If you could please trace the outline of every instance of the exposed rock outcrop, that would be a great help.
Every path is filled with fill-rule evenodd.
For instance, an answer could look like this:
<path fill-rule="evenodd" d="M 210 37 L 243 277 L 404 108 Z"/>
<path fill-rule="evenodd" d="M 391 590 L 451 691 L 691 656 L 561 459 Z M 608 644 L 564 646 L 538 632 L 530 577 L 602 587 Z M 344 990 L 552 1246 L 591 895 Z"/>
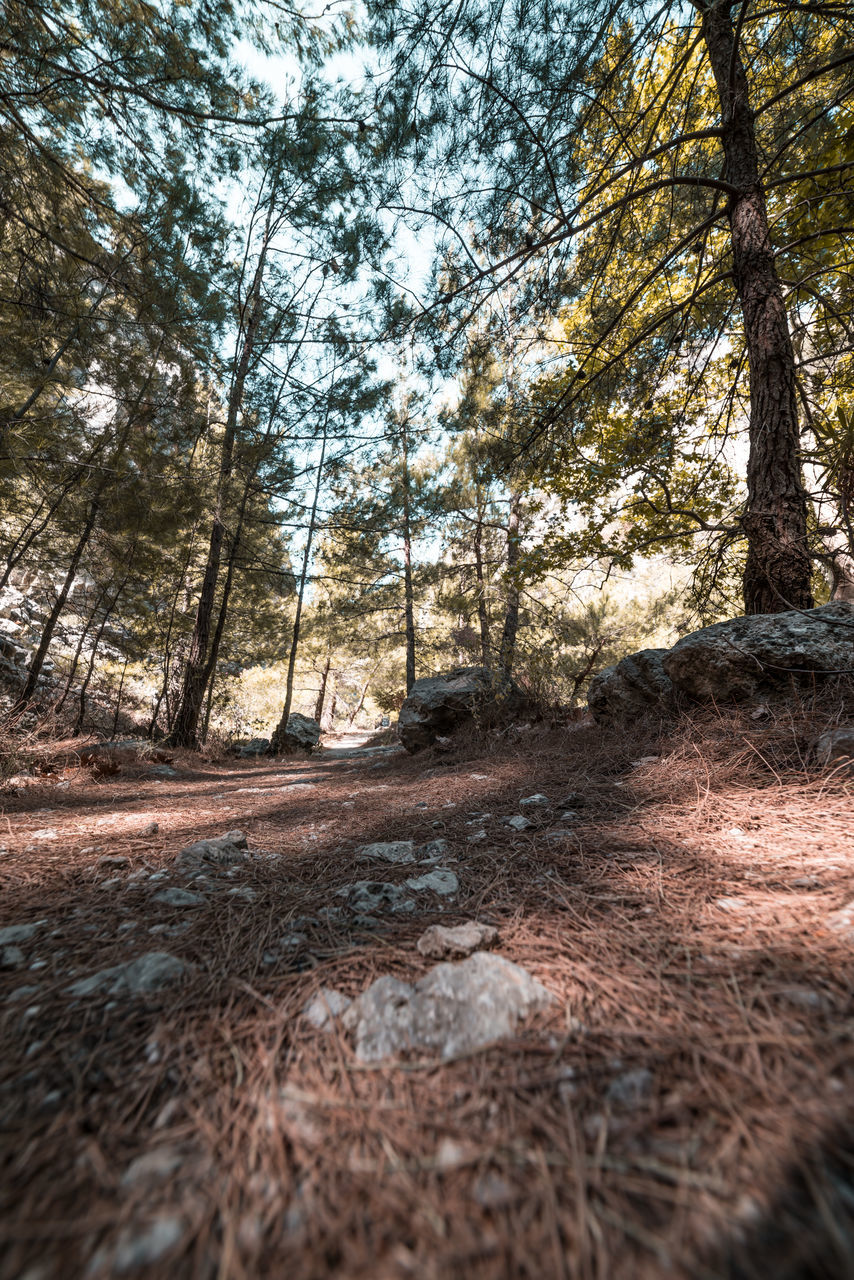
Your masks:
<path fill-rule="evenodd" d="M 836 602 L 809 610 L 745 616 L 718 623 L 685 636 L 670 650 L 642 650 L 595 676 L 587 696 L 591 712 L 599 722 L 630 718 L 642 713 L 669 715 L 680 701 L 725 703 L 754 699 L 793 682 L 808 683 L 854 670 L 854 604 Z"/>
<path fill-rule="evenodd" d="M 310 753 L 320 740 L 322 730 L 320 724 L 312 718 L 295 712 L 290 714 L 284 731 L 276 730 L 272 740 L 270 749 L 273 754 L 287 754 L 299 752 Z"/>
<path fill-rule="evenodd" d="M 515 712 L 524 706 L 524 696 L 514 681 L 501 677 L 485 667 L 461 667 L 438 676 L 419 679 L 414 684 L 400 711 L 398 729 L 400 740 L 408 752 L 414 753 L 431 745 L 439 737 L 451 733 L 461 724 L 477 716 L 492 720 Z"/>

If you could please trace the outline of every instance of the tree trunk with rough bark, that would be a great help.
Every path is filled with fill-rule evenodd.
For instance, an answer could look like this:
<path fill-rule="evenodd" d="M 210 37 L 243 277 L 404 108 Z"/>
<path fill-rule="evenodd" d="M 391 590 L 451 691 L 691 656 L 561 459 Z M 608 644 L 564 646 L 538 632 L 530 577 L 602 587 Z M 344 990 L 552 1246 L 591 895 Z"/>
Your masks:
<path fill-rule="evenodd" d="M 238 421 L 242 408 L 245 384 L 253 354 L 261 312 L 260 294 L 266 258 L 266 242 L 258 261 L 247 306 L 248 316 L 246 327 L 236 358 L 221 452 L 216 496 L 207 557 L 183 679 L 180 701 L 168 739 L 172 745 L 189 748 L 195 747 L 209 673 L 209 655 L 213 614 L 223 546 L 225 540 L 227 511 Z"/>
<path fill-rule="evenodd" d="M 515 654 L 519 616 L 520 592 L 516 575 L 520 550 L 520 516 L 521 498 L 519 494 L 511 494 L 507 531 L 506 571 L 507 575 L 507 591 L 504 622 L 498 656 L 498 672 L 507 679 L 512 675 Z"/>
<path fill-rule="evenodd" d="M 86 521 L 73 553 L 64 581 L 53 607 L 44 626 L 39 645 L 31 660 L 27 679 L 23 689 L 15 705 L 12 709 L 12 715 L 24 711 L 35 693 L 58 620 L 64 608 L 77 573 L 82 555 L 88 544 L 96 522 L 99 508 L 97 496 L 91 501 Z"/>
<path fill-rule="evenodd" d="M 477 600 L 477 607 L 479 623 L 481 656 L 483 667 L 489 667 L 491 659 L 491 647 L 483 555 L 483 510 L 478 497 L 478 515 L 475 531 L 474 547 Z"/>
<path fill-rule="evenodd" d="M 750 374 L 750 417 L 747 477 L 748 500 L 743 525 L 748 547 L 743 586 L 746 613 L 769 613 L 812 607 L 811 568 L 807 539 L 807 499 L 801 472 L 794 352 L 770 234 L 747 78 L 732 20 L 730 0 L 719 0 L 703 9 L 702 31 L 720 102 L 727 181 L 737 190 L 728 207 L 736 285 L 743 315 Z"/>
<path fill-rule="evenodd" d="M 314 710 L 313 718 L 320 725 L 325 702 L 328 681 L 331 665 L 331 655 L 328 655 L 326 660 L 324 668 L 321 675 L 321 682 Z"/>
<path fill-rule="evenodd" d="M 322 482 L 328 438 L 327 431 L 327 422 L 324 426 L 322 448 L 318 466 L 313 499 L 299 579 L 286 680 L 286 691 L 282 714 L 271 739 L 271 752 L 276 753 L 280 748 L 287 729 L 287 722 L 290 715 L 293 696 L 295 667 L 299 646 L 302 611 L 313 542 L 316 526 L 316 519 Z"/>

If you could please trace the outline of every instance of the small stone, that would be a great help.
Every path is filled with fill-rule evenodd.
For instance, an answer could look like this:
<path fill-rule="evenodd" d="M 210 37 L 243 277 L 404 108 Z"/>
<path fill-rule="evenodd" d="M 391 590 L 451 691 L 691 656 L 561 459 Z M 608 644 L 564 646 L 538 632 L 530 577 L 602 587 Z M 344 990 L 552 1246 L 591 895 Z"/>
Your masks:
<path fill-rule="evenodd" d="M 72 984 L 67 990 L 72 996 L 85 996 L 100 993 L 112 996 L 136 995 L 153 993 L 167 985 L 185 977 L 191 972 L 190 966 L 167 952 L 148 952 L 131 961 L 95 973 Z"/>
<path fill-rule="evenodd" d="M 406 897 L 403 886 L 387 882 L 380 882 L 363 880 L 344 886 L 336 891 L 336 896 L 345 898 L 347 907 L 352 911 L 369 915 L 378 911 L 413 911 L 415 905 L 413 900 Z"/>
<path fill-rule="evenodd" d="M 822 994 L 814 989 L 806 987 L 791 986 L 780 989 L 776 994 L 778 998 L 785 1003 L 801 1010 L 817 1012 L 826 1008 L 827 1003 Z"/>
<path fill-rule="evenodd" d="M 232 866 L 246 860 L 247 839 L 243 832 L 235 830 L 226 833 L 222 836 L 198 841 L 180 851 L 177 860 L 178 867 L 184 869 L 198 868 L 204 866 Z"/>
<path fill-rule="evenodd" d="M 49 841 L 56 840 L 58 836 L 57 830 L 48 828 L 38 830 L 32 833 L 32 839 L 40 841 Z"/>
<path fill-rule="evenodd" d="M 566 810 L 561 812 L 559 820 L 563 823 L 573 823 L 580 820 L 580 815 L 574 810 Z"/>
<path fill-rule="evenodd" d="M 16 1002 L 27 999 L 39 993 L 40 989 L 37 985 L 25 985 L 15 989 L 6 996 L 7 1002 Z"/>
<path fill-rule="evenodd" d="M 521 815 L 515 815 L 502 819 L 504 825 L 515 831 L 520 832 L 529 829 L 532 825 L 529 819 Z"/>
<path fill-rule="evenodd" d="M 499 931 L 493 926 L 473 921 L 468 921 L 463 924 L 451 927 L 435 925 L 427 929 L 417 942 L 417 950 L 424 958 L 447 959 L 464 957 L 479 949 L 493 946 L 497 939 Z"/>
<path fill-rule="evenodd" d="M 382 861 L 392 864 L 407 864 L 415 861 L 415 846 L 412 840 L 381 843 L 375 843 L 362 846 L 356 850 L 355 856 L 357 861 Z"/>
<path fill-rule="evenodd" d="M 417 849 L 418 859 L 422 863 L 439 861 L 443 857 L 447 855 L 449 851 L 448 841 L 443 838 L 437 838 L 426 843 Z"/>
<path fill-rule="evenodd" d="M 437 868 L 419 877 L 407 880 L 405 884 L 411 890 L 416 892 L 431 891 L 441 896 L 449 896 L 457 893 L 459 889 L 459 882 L 455 873 L 448 868 Z"/>
<path fill-rule="evenodd" d="M 612 1081 L 608 1088 L 606 1096 L 609 1102 L 619 1107 L 628 1108 L 636 1108 L 651 1094 L 654 1082 L 654 1077 L 651 1071 L 645 1068 L 641 1068 L 624 1073 Z"/>
<path fill-rule="evenodd" d="M 156 834 L 159 832 L 159 822 L 153 821 L 148 823 L 145 827 L 143 827 L 140 834 L 143 836 L 148 836 Z"/>
<path fill-rule="evenodd" d="M 350 998 L 332 988 L 324 987 L 307 1003 L 303 1010 L 303 1016 L 315 1027 L 320 1030 L 327 1031 L 331 1030 L 335 1020 L 353 1003 Z"/>
<path fill-rule="evenodd" d="M 109 870 L 118 870 L 130 867 L 130 858 L 124 855 L 105 854 L 98 858 L 96 865 L 101 868 Z"/>
<path fill-rule="evenodd" d="M 0 969 L 10 969 L 20 967 L 24 962 L 25 957 L 22 951 L 17 946 L 11 945 L 0 948 Z"/>
<path fill-rule="evenodd" d="M 206 905 L 207 899 L 201 894 L 177 887 L 171 887 L 154 894 L 153 901 L 179 908 L 194 908 Z"/>
<path fill-rule="evenodd" d="M 854 942 L 854 899 L 850 902 L 827 916 L 827 924 L 830 929 L 839 934 L 847 941 Z"/>
<path fill-rule="evenodd" d="M 494 1171 L 488 1171 L 476 1180 L 472 1189 L 472 1195 L 475 1201 L 482 1207 L 490 1209 L 506 1208 L 520 1197 L 506 1179 Z"/>
<path fill-rule="evenodd" d="M 436 1167 L 441 1170 L 446 1171 L 461 1167 L 477 1158 L 476 1149 L 470 1144 L 459 1142 L 446 1136 L 440 1142 L 436 1150 L 435 1159 Z"/>
<path fill-rule="evenodd" d="M 241 885 L 231 888 L 228 892 L 228 896 L 250 903 L 254 903 L 257 899 L 257 893 L 250 885 Z"/>
<path fill-rule="evenodd" d="M 183 1154 L 175 1147 L 163 1146 L 147 1151 L 133 1160 L 122 1175 L 121 1182 L 122 1187 L 132 1187 L 144 1182 L 158 1181 L 167 1178 L 184 1162 Z"/>
<path fill-rule="evenodd" d="M 174 1215 L 162 1215 L 152 1220 L 144 1229 L 128 1227 L 120 1235 L 113 1262 L 113 1268 L 116 1272 L 123 1273 L 156 1263 L 172 1250 L 184 1236 L 184 1226 L 182 1220 Z"/>
<path fill-rule="evenodd" d="M 355 1033 L 357 1057 L 365 1061 L 380 1061 L 410 1050 L 425 1051 L 445 1059 L 484 1048 L 513 1034 L 520 1019 L 547 1007 L 555 999 L 527 971 L 500 956 L 480 951 L 461 961 L 436 965 L 413 986 L 387 975 L 375 980 L 343 1014 L 343 1025 Z"/>
<path fill-rule="evenodd" d="M 158 764 L 150 767 L 148 772 L 158 778 L 172 778 L 178 776 L 177 770 L 166 764 Z"/>
<path fill-rule="evenodd" d="M 7 926 L 0 929 L 0 946 L 10 944 L 29 941 L 41 927 L 48 922 L 43 919 L 32 923 Z"/>
<path fill-rule="evenodd" d="M 527 808 L 546 808 L 551 806 L 551 801 L 547 796 L 541 793 L 536 793 L 519 801 L 520 807 Z"/>

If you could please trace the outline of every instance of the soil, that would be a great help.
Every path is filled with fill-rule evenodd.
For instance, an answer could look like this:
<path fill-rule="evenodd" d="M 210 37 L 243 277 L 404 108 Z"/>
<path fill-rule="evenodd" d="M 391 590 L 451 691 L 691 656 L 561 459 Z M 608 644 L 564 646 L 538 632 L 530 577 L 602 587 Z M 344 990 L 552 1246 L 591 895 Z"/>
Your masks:
<path fill-rule="evenodd" d="M 107 773 L 66 766 L 3 793 L 0 926 L 42 921 L 17 966 L 0 972 L 2 1171 L 0 1178 L 0 1277 L 10 1280 L 108 1276 L 383 1280 L 460 1277 L 841 1277 L 854 1275 L 854 1036 L 852 938 L 834 914 L 854 899 L 853 777 L 842 769 L 817 773 L 807 761 L 816 724 L 780 712 L 758 721 L 723 713 L 704 722 L 618 734 L 585 724 L 456 743 L 453 753 L 412 756 L 345 738 L 310 760 L 217 761 L 182 753 L 164 778 L 143 762 Z M 500 953 L 525 967 L 558 997 L 552 1009 L 522 1025 L 515 1039 L 453 1062 L 360 1063 L 344 1030 L 317 1031 L 300 1013 L 321 986 L 353 996 L 384 972 L 412 981 L 431 967 L 414 946 L 426 926 L 469 919 L 497 925 Z M 375 927 L 323 912 L 341 885 L 366 876 L 352 855 L 365 842 L 441 837 L 461 885 L 457 899 L 420 901 L 414 916 L 390 916 Z M 240 828 L 256 856 L 202 888 L 206 905 L 189 909 L 155 902 L 154 890 L 181 884 L 175 856 L 193 840 Z M 192 965 L 190 979 L 145 998 L 71 997 L 72 981 L 156 949 Z M 513 832 L 500 819 L 523 812 L 533 819 L 529 830 Z M 556 803 L 546 811 L 518 806 L 535 792 Z M 402 881 L 412 870 L 391 865 L 369 874 Z"/>

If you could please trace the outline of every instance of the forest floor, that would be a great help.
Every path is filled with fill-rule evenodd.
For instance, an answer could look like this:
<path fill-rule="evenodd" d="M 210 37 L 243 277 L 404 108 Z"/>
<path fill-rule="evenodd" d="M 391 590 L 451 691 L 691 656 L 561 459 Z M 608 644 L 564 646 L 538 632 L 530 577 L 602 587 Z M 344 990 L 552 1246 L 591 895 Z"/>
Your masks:
<path fill-rule="evenodd" d="M 5 1280 L 108 1276 L 384 1280 L 468 1278 L 839 1277 L 854 1275 L 854 914 L 843 910 L 854 898 L 854 776 L 812 770 L 806 762 L 816 722 L 783 710 L 756 720 L 734 713 L 631 736 L 584 725 L 479 742 L 473 737 L 446 755 L 367 751 L 353 740 L 305 761 L 213 761 L 182 754 L 166 778 L 141 765 L 104 776 L 69 767 L 1 798 L 0 926 L 37 924 L 0 976 L 0 1120 L 0 1276 Z M 498 926 L 498 952 L 530 970 L 558 999 L 507 1042 L 446 1064 L 419 1058 L 381 1066 L 358 1061 L 347 1032 L 316 1030 L 301 1013 L 321 985 L 354 996 L 381 973 L 412 981 L 431 967 L 414 946 L 426 926 L 473 918 Z M 366 929 L 342 915 L 318 918 L 339 887 L 366 875 L 352 855 L 365 842 L 445 837 L 460 893 Z M 241 828 L 256 856 L 204 888 L 204 904 L 191 909 L 158 903 L 155 891 L 184 884 L 174 860 L 189 842 Z M 74 997 L 70 983 L 154 949 L 191 964 L 190 978 L 146 998 Z M 501 823 L 533 792 L 578 807 L 578 821 L 561 824 L 547 809 L 535 827 L 516 833 Z M 378 878 L 403 880 L 412 869 L 387 866 Z"/>

